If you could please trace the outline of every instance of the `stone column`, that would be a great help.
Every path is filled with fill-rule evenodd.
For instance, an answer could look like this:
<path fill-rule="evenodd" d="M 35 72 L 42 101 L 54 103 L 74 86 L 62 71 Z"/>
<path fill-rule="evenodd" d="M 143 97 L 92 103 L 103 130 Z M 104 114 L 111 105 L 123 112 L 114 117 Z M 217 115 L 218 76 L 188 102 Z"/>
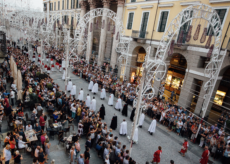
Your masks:
<path fill-rule="evenodd" d="M 114 69 L 117 62 L 117 54 L 116 49 L 117 45 L 119 42 L 119 38 L 117 38 L 117 34 L 119 31 L 117 27 L 116 26 L 115 33 L 113 39 L 112 51 L 111 58 L 111 65 Z M 122 23 L 123 19 L 123 13 L 124 5 L 125 1 L 123 0 L 118 0 L 117 13 L 117 19 L 121 21 Z"/>
<path fill-rule="evenodd" d="M 87 44 L 86 59 L 89 64 L 91 53 L 92 55 L 93 40 L 93 31 L 94 21 L 93 19 L 89 21 L 88 28 L 88 33 Z M 94 10 L 96 7 L 96 1 L 94 0 L 88 0 L 90 6 L 90 10 Z M 93 17 L 91 14 L 90 17 Z"/>
<path fill-rule="evenodd" d="M 107 23 L 108 21 L 107 16 L 107 12 L 104 12 L 103 15 L 102 19 L 102 23 L 103 29 L 101 29 L 100 42 L 99 47 L 98 60 L 98 64 L 99 66 L 103 64 L 105 52 L 106 41 L 107 27 Z M 104 8 L 107 9 L 111 8 L 110 7 L 110 2 L 112 1 L 108 0 L 102 0 Z"/>
<path fill-rule="evenodd" d="M 85 1 L 81 0 L 79 3 L 81 6 L 80 20 L 80 22 L 82 18 L 83 20 L 83 16 L 86 14 L 87 2 L 88 1 Z M 83 55 L 82 53 L 84 53 L 80 50 L 82 50 L 83 40 L 83 35 L 82 38 L 80 38 L 78 50 L 78 54 Z"/>

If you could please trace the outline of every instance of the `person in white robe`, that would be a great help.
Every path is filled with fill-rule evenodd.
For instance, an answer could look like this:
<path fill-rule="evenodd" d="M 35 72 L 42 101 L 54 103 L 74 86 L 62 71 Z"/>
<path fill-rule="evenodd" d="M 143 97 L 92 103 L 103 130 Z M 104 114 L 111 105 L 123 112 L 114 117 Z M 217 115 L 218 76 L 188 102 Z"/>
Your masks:
<path fill-rule="evenodd" d="M 136 130 L 135 128 L 133 139 L 134 143 L 138 143 L 138 128 L 136 126 Z"/>
<path fill-rule="evenodd" d="M 94 111 L 95 113 L 96 109 L 96 100 L 94 96 L 93 98 L 90 105 L 90 110 Z"/>
<path fill-rule="evenodd" d="M 138 124 L 141 129 L 144 121 L 145 117 L 145 116 L 144 112 L 143 112 L 140 117 L 139 120 L 139 124 Z"/>
<path fill-rule="evenodd" d="M 91 91 L 93 87 L 93 84 L 94 86 L 92 79 L 89 84 L 88 89 L 89 90 Z"/>
<path fill-rule="evenodd" d="M 113 102 L 114 96 L 112 93 L 109 98 L 108 104 L 109 106 L 113 106 Z"/>
<path fill-rule="evenodd" d="M 115 109 L 120 111 L 122 108 L 122 101 L 120 97 L 120 95 L 116 103 L 115 108 Z"/>
<path fill-rule="evenodd" d="M 106 92 L 104 87 L 101 91 L 100 99 L 101 97 L 101 99 L 105 99 L 106 95 Z"/>
<path fill-rule="evenodd" d="M 67 86 L 67 91 L 70 92 L 72 88 L 72 81 L 70 79 Z"/>
<path fill-rule="evenodd" d="M 98 91 L 98 83 L 97 82 L 93 85 L 92 92 L 92 93 L 96 94 Z"/>
<path fill-rule="evenodd" d="M 82 101 L 83 99 L 84 93 L 83 88 L 81 88 L 81 92 L 80 90 L 78 97 L 78 100 Z"/>
<path fill-rule="evenodd" d="M 156 126 L 156 119 L 154 117 L 149 127 L 148 132 L 152 135 L 154 132 L 155 134 Z"/>
<path fill-rule="evenodd" d="M 66 81 L 65 80 L 65 70 L 63 70 L 63 73 L 62 80 Z"/>
<path fill-rule="evenodd" d="M 74 98 L 76 94 L 76 85 L 74 83 L 71 89 L 71 93 L 70 93 L 73 97 Z"/>
<path fill-rule="evenodd" d="M 90 107 L 91 102 L 91 98 L 90 98 L 89 94 L 87 94 L 86 101 L 86 106 L 89 107 Z"/>
<path fill-rule="evenodd" d="M 121 135 L 126 135 L 127 133 L 127 123 L 125 119 L 124 119 L 122 123 L 120 125 L 120 132 L 119 130 L 120 134 Z"/>
<path fill-rule="evenodd" d="M 29 143 L 27 142 L 22 141 L 23 137 L 21 136 L 19 136 L 18 144 L 18 148 L 21 149 L 26 147 L 26 143 Z"/>

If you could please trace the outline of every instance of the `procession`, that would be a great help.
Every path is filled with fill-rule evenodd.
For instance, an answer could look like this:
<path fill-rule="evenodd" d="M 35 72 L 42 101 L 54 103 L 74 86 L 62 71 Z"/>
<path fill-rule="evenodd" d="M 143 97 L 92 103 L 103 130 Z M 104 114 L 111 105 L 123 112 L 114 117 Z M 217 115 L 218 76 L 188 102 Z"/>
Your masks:
<path fill-rule="evenodd" d="M 206 164 L 230 164 L 230 108 L 229 104 L 230 96 L 230 72 L 228 27 L 230 18 L 228 11 L 229 2 L 205 0 L 189 2 L 185 0 L 177 1 L 152 1 L 136 0 L 132 1 L 118 0 L 36 0 L 12 0 L 8 1 L 2 0 L 0 4 L 0 115 L 0 164 L 43 164 L 47 163 L 52 164 L 146 164 L 155 163 L 172 164 L 176 163 L 191 164 L 195 163 Z"/>

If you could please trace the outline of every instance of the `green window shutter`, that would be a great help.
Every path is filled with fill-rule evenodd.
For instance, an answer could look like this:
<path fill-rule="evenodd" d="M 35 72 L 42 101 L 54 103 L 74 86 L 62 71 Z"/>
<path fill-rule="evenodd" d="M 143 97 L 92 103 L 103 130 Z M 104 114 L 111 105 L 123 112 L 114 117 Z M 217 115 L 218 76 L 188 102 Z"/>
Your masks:
<path fill-rule="evenodd" d="M 64 10 L 64 0 L 62 0 L 62 10 Z"/>
<path fill-rule="evenodd" d="M 54 10 L 56 10 L 56 2 L 54 2 Z"/>
<path fill-rule="evenodd" d="M 166 27 L 168 15 L 168 11 L 163 11 L 165 12 L 161 12 L 160 21 L 158 29 L 158 32 L 164 32 Z"/>
<path fill-rule="evenodd" d="M 60 10 L 60 1 L 58 1 L 58 10 Z"/>
<path fill-rule="evenodd" d="M 79 4 L 78 0 L 76 2 L 76 8 L 79 8 Z"/>
<path fill-rule="evenodd" d="M 131 2 L 136 2 L 136 0 L 131 0 Z"/>
<path fill-rule="evenodd" d="M 141 27 L 140 33 L 139 37 L 141 38 L 145 38 L 145 37 L 147 26 L 149 14 L 149 12 L 144 12 L 143 15 Z"/>
<path fill-rule="evenodd" d="M 128 23 L 127 28 L 127 29 L 131 29 L 132 28 L 133 20 L 134 13 L 129 13 Z"/>
<path fill-rule="evenodd" d="M 67 9 L 69 9 L 69 0 L 67 0 Z"/>
<path fill-rule="evenodd" d="M 216 11 L 219 16 L 221 23 L 222 24 L 226 13 L 227 9 L 216 9 Z M 207 32 L 207 35 L 213 35 L 214 33 L 212 28 L 211 30 L 211 26 L 210 24 Z M 211 19 L 216 19 L 216 17 L 214 17 Z"/>

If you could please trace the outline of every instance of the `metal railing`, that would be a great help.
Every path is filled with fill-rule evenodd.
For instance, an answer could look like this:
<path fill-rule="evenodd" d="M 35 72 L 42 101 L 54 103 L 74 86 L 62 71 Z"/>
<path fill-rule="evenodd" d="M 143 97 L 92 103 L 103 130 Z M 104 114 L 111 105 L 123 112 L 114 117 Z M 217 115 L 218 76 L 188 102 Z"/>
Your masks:
<path fill-rule="evenodd" d="M 146 38 L 146 34 L 148 34 L 148 32 L 146 31 L 142 31 L 132 30 L 132 38 L 141 38 L 145 39 Z"/>

